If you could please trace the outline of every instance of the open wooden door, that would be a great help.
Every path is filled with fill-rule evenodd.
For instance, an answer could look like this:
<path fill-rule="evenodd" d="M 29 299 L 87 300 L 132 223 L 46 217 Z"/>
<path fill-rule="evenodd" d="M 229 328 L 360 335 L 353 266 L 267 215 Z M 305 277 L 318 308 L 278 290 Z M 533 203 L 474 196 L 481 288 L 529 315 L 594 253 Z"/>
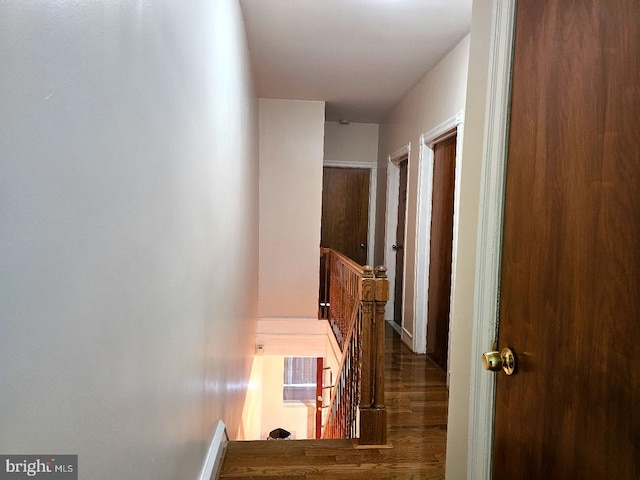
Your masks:
<path fill-rule="evenodd" d="M 364 266 L 367 262 L 370 169 L 351 168 L 323 167 L 322 211 L 321 224 L 321 246 L 334 249 Z"/>
<path fill-rule="evenodd" d="M 515 375 L 497 374 L 493 479 L 640 479 L 640 226 L 640 3 L 636 0 L 518 0 L 517 11 L 503 241 L 499 348 L 511 347 L 518 357 Z"/>
<path fill-rule="evenodd" d="M 433 192 L 432 205 L 428 298 L 427 347 L 427 353 L 443 370 L 447 371 L 450 312 L 452 263 L 453 253 L 453 226 L 456 159 L 456 148 L 457 134 L 435 144 L 433 148 L 434 152 Z"/>
<path fill-rule="evenodd" d="M 395 235 L 395 242 L 392 247 L 395 253 L 395 269 L 394 292 L 394 321 L 398 326 L 402 327 L 403 323 L 404 274 L 404 251 L 405 237 L 406 215 L 408 180 L 408 158 L 400 162 L 398 166 L 399 172 L 398 206 L 397 213 L 397 225 Z"/>

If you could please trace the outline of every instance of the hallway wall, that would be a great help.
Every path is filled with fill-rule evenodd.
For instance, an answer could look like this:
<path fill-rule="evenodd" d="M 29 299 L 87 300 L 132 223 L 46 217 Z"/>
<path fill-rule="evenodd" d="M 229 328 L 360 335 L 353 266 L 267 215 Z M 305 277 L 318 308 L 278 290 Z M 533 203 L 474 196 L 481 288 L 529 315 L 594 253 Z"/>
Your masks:
<path fill-rule="evenodd" d="M 448 424 L 446 477 L 453 479 L 466 478 L 467 458 L 469 397 L 470 351 L 473 311 L 477 217 L 477 202 L 480 177 L 479 172 L 483 122 L 486 80 L 485 33 L 486 10 L 491 11 L 491 4 L 487 6 L 473 5 L 477 32 L 467 36 L 430 72 L 403 99 L 380 126 L 376 251 L 376 263 L 383 263 L 386 196 L 387 156 L 411 142 L 407 213 L 407 232 L 405 244 L 405 258 L 407 275 L 405 281 L 405 332 L 402 338 L 409 343 L 414 332 L 415 318 L 414 312 L 415 286 L 417 198 L 420 136 L 464 110 L 464 139 L 461 166 L 460 208 L 458 230 L 458 247 L 451 313 L 450 348 L 450 390 Z M 468 73 L 474 74 L 468 81 Z"/>
<path fill-rule="evenodd" d="M 284 100 L 260 98 L 259 103 L 260 203 L 260 248 L 259 317 L 263 319 L 294 318 L 317 320 L 319 284 L 320 223 L 322 196 L 322 173 L 325 103 L 316 101 Z"/>
<path fill-rule="evenodd" d="M 469 431 L 469 411 L 471 391 L 471 367 L 479 367 L 480 358 L 472 358 L 472 347 L 478 231 L 479 196 L 481 182 L 487 100 L 490 43 L 493 2 L 475 0 L 473 4 L 465 114 L 464 138 L 462 151 L 463 161 L 461 176 L 458 256 L 456 264 L 454 292 L 451 311 L 450 386 L 447 445 L 446 478 L 452 480 L 467 478 Z"/>
<path fill-rule="evenodd" d="M 347 125 L 342 125 L 337 122 L 325 122 L 324 157 L 324 161 L 335 162 L 341 162 L 376 163 L 378 155 L 378 144 L 379 124 L 351 123 Z"/>
<path fill-rule="evenodd" d="M 324 155 L 324 165 L 333 167 L 340 166 L 352 168 L 368 168 L 371 172 L 370 176 L 367 235 L 366 245 L 367 243 L 366 264 L 373 264 L 373 260 L 375 244 L 375 214 L 377 170 L 378 144 L 379 124 L 351 123 L 344 125 L 337 122 L 325 122 Z"/>
<path fill-rule="evenodd" d="M 0 451 L 4 453 L 78 453 L 81 477 L 99 480 L 119 478 L 197 479 L 216 421 L 224 420 L 233 438 L 238 428 L 254 350 L 258 287 L 258 176 L 257 101 L 254 97 L 241 12 L 236 0 L 172 2 L 28 2 L 9 0 L 0 3 L 0 105 L 0 273 L 3 283 L 0 293 Z"/>
<path fill-rule="evenodd" d="M 416 237 L 420 136 L 451 118 L 464 109 L 466 95 L 467 71 L 469 56 L 469 36 L 467 35 L 410 91 L 400 101 L 380 126 L 378 157 L 378 183 L 375 258 L 375 264 L 386 264 L 384 257 L 385 221 L 388 156 L 411 142 L 411 149 L 409 157 L 407 204 L 407 217 L 404 251 L 405 268 L 407 273 L 404 286 L 405 292 L 404 324 L 405 332 L 403 340 L 410 342 L 409 335 L 414 335 L 414 313 L 416 250 Z"/>

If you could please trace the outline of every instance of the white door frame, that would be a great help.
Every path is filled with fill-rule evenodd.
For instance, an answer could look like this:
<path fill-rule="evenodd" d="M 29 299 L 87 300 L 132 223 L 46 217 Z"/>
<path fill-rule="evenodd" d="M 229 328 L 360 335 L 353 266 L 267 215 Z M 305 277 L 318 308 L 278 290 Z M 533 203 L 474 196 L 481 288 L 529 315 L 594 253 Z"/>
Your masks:
<path fill-rule="evenodd" d="M 387 188 L 385 216 L 384 264 L 387 269 L 387 276 L 389 280 L 392 292 L 394 292 L 396 274 L 403 275 L 403 290 L 402 295 L 403 313 L 405 303 L 404 286 L 406 282 L 406 261 L 403 272 L 396 272 L 396 253 L 392 247 L 396 241 L 396 234 L 398 217 L 399 168 L 400 163 L 407 158 L 407 186 L 410 182 L 411 142 L 399 149 L 388 156 L 387 171 Z M 399 328 L 394 321 L 394 308 L 395 298 L 394 294 L 390 294 L 389 299 L 386 303 L 385 320 L 391 324 L 403 338 L 412 335 L 404 327 L 404 317 Z M 406 245 L 407 222 L 405 220 L 405 243 Z M 405 219 L 407 214 L 408 200 L 405 204 Z"/>
<path fill-rule="evenodd" d="M 484 371 L 480 361 L 482 353 L 490 349 L 495 338 L 495 321 L 497 317 L 502 243 L 502 239 L 509 117 L 516 0 L 494 0 L 493 5 L 487 100 L 479 206 L 479 215 L 473 327 L 470 412 L 469 423 L 469 449 L 467 471 L 467 480 L 490 480 L 492 476 L 492 459 L 495 407 L 495 373 Z"/>
<path fill-rule="evenodd" d="M 416 234 L 416 251 L 415 255 L 416 275 L 414 294 L 414 326 L 413 351 L 422 354 L 426 353 L 427 349 L 426 334 L 427 330 L 429 273 L 430 257 L 430 241 L 433 194 L 434 150 L 435 144 L 456 134 L 456 145 L 454 197 L 452 259 L 451 298 L 453 298 L 455 267 L 457 255 L 459 206 L 460 198 L 460 185 L 464 112 L 460 111 L 454 116 L 420 136 L 417 219 Z"/>
<path fill-rule="evenodd" d="M 374 261 L 375 226 L 376 199 L 377 177 L 377 164 L 366 162 L 352 162 L 325 160 L 322 167 L 341 168 L 369 169 L 370 171 L 368 218 L 367 247 L 367 263 L 372 266 Z"/>

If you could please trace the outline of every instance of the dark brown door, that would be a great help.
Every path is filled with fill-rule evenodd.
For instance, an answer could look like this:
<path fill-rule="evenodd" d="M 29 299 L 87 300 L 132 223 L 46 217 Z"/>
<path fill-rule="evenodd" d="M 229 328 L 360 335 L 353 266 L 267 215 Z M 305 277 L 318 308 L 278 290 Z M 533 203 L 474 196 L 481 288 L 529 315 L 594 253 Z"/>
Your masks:
<path fill-rule="evenodd" d="M 456 135 L 434 145 L 433 195 L 430 246 L 430 253 L 428 299 L 427 346 L 427 354 L 445 371 L 447 367 L 452 263 L 452 252 L 453 230 L 456 147 Z"/>
<path fill-rule="evenodd" d="M 519 366 L 515 376 L 498 375 L 495 420 L 494 479 L 640 479 L 640 128 L 640 3 L 636 0 L 519 0 L 517 14 L 506 193 L 501 299 L 500 347 L 514 348 Z"/>
<path fill-rule="evenodd" d="M 321 245 L 328 248 L 332 248 L 344 254 L 361 265 L 367 264 L 367 245 L 370 171 L 366 169 L 324 167 L 323 173 L 322 215 L 321 226 Z"/>
<path fill-rule="evenodd" d="M 402 325 L 402 318 L 403 312 L 402 308 L 403 294 L 404 256 L 405 231 L 406 215 L 407 190 L 408 170 L 408 160 L 402 160 L 399 165 L 399 180 L 398 203 L 396 237 L 396 241 L 392 248 L 396 252 L 395 267 L 394 296 L 394 320 L 397 325 Z"/>

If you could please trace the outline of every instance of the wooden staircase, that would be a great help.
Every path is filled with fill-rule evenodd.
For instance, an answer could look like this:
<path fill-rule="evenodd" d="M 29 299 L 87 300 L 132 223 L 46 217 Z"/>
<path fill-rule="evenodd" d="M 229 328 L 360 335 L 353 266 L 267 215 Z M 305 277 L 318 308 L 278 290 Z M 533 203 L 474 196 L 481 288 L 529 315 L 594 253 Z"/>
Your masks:
<path fill-rule="evenodd" d="M 342 353 L 342 357 L 330 398 L 326 417 L 320 422 L 322 426 L 319 438 L 330 439 L 357 438 L 361 445 L 385 445 L 387 441 L 387 415 L 385 403 L 384 374 L 385 331 L 384 323 L 385 307 L 389 297 L 389 283 L 384 266 L 375 267 L 361 266 L 333 249 L 321 248 L 321 280 L 320 303 L 326 307 L 319 310 L 319 318 L 327 319 Z"/>
<path fill-rule="evenodd" d="M 375 480 L 381 479 L 416 480 L 444 480 L 447 410 L 448 392 L 445 373 L 426 356 L 413 354 L 401 341 L 399 337 L 388 325 L 385 330 L 385 397 L 388 416 L 388 446 L 358 447 L 356 440 L 345 439 L 325 440 L 284 440 L 229 442 L 219 479 L 260 479 L 315 480 L 324 479 L 347 480 L 352 479 Z"/>

